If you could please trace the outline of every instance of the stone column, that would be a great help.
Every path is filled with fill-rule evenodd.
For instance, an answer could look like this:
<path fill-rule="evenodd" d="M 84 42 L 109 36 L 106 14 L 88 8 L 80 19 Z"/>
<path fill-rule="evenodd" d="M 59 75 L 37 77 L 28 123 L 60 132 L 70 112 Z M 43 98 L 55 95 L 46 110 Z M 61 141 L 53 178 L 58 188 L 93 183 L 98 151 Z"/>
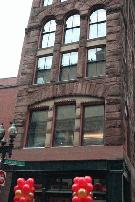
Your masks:
<path fill-rule="evenodd" d="M 80 138 L 81 140 L 80 133 L 80 126 L 81 112 L 80 103 L 77 103 L 76 106 L 76 114 L 75 125 L 74 140 L 74 144 L 73 142 L 74 146 L 79 146 L 80 144 Z"/>
<path fill-rule="evenodd" d="M 85 76 L 86 69 L 87 59 L 87 48 L 86 50 L 87 36 L 88 22 L 87 18 L 88 20 L 87 14 L 82 14 L 80 17 L 80 40 L 79 44 L 78 57 L 79 58 L 77 68 L 77 78 L 80 78 Z"/>

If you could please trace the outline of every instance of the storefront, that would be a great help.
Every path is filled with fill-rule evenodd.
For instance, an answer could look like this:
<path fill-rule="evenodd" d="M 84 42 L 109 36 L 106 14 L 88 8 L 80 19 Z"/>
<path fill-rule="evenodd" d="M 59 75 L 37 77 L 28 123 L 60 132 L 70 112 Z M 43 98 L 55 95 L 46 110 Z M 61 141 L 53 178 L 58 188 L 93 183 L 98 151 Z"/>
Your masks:
<path fill-rule="evenodd" d="M 36 202 L 71 202 L 72 194 L 71 187 L 73 183 L 73 178 L 77 176 L 91 176 L 93 179 L 94 189 L 93 196 L 95 202 L 118 202 L 127 201 L 122 199 L 123 197 L 122 191 L 123 179 L 123 161 L 108 161 L 104 160 L 100 161 L 93 160 L 95 161 L 67 161 L 35 162 L 26 162 L 24 167 L 15 167 L 13 171 L 11 191 L 10 192 L 9 201 L 11 201 L 13 196 L 13 188 L 16 183 L 17 178 L 22 177 L 26 178 L 33 177 L 35 180 L 36 192 L 35 196 Z"/>

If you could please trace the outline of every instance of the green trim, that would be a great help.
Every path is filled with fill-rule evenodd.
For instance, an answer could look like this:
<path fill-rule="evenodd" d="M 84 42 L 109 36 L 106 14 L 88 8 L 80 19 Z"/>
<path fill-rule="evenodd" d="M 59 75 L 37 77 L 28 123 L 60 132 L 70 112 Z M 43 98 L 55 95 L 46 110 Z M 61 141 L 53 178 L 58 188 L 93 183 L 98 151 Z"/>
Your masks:
<path fill-rule="evenodd" d="M 118 171 L 118 169 L 121 173 L 123 170 L 123 160 L 85 160 L 83 161 L 55 161 L 33 162 L 26 162 L 20 161 L 16 162 L 16 164 L 13 169 L 15 171 L 35 171 L 52 172 L 58 172 L 83 171 L 101 171 L 106 172 L 111 170 Z"/>

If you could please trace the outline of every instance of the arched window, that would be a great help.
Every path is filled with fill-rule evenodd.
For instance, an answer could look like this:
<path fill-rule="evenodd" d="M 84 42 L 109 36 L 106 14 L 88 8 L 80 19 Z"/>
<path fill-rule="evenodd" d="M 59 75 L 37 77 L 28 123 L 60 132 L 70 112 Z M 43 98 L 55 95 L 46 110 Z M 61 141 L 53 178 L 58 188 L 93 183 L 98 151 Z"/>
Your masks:
<path fill-rule="evenodd" d="M 80 33 L 80 15 L 76 14 L 71 16 L 67 19 L 65 26 L 65 44 L 74 42 L 79 41 Z"/>
<path fill-rule="evenodd" d="M 89 34 L 89 38 L 92 39 L 106 36 L 106 10 L 104 9 L 101 9 L 94 11 L 90 16 Z"/>
<path fill-rule="evenodd" d="M 50 47 L 54 45 L 55 38 L 56 24 L 55 20 L 51 20 L 45 24 L 42 34 L 42 42 L 41 47 L 44 48 Z"/>

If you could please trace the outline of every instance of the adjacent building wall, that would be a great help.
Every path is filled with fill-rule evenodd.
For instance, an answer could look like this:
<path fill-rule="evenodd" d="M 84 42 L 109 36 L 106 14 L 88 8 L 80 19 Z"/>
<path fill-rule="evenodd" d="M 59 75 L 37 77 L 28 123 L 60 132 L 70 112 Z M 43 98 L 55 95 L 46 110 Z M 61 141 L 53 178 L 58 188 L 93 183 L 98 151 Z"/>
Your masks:
<path fill-rule="evenodd" d="M 17 92 L 16 78 L 12 77 L 13 78 L 1 78 L 0 81 L 0 123 L 3 123 L 6 131 L 7 133 L 7 131 L 10 126 L 10 122 L 12 122 L 14 118 L 15 107 Z"/>

